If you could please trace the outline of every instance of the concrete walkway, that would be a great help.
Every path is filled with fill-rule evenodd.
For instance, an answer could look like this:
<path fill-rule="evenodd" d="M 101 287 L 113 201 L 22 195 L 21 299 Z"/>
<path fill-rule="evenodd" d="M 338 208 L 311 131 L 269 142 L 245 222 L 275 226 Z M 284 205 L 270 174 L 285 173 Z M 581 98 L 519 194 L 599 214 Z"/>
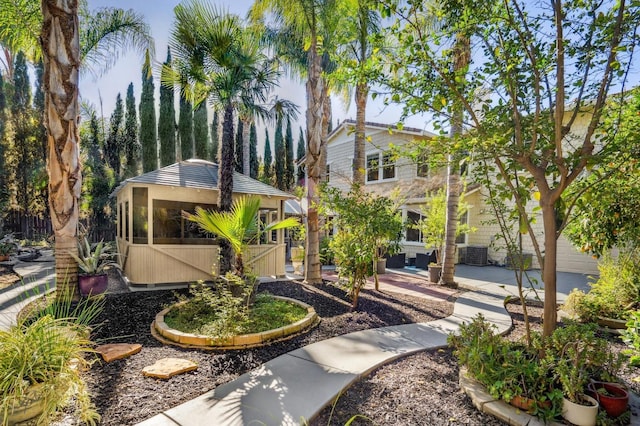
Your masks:
<path fill-rule="evenodd" d="M 14 261 L 4 263 L 12 265 L 15 273 L 22 277 L 22 282 L 17 285 L 13 285 L 4 289 L 0 289 L 0 330 L 5 330 L 16 323 L 16 318 L 19 312 L 33 299 L 53 289 L 55 285 L 54 259 L 48 251 L 40 258 L 34 261 Z"/>
<path fill-rule="evenodd" d="M 355 381 L 366 376 L 377 367 L 401 357 L 417 352 L 446 346 L 446 340 L 449 333 L 456 331 L 462 322 L 468 322 L 478 314 L 482 314 L 486 319 L 497 326 L 500 333 L 506 332 L 512 325 L 510 316 L 504 307 L 504 297 L 511 292 L 501 285 L 478 281 L 482 285 L 481 292 L 466 292 L 456 299 L 452 316 L 426 323 L 408 324 L 361 331 L 318 342 L 290 352 L 267 362 L 259 368 L 196 398 L 144 421 L 138 426 L 251 425 L 297 425 L 311 419 Z M 419 297 L 434 297 L 428 294 L 420 296 L 419 285 L 413 288 L 397 287 L 393 291 L 405 293 L 410 291 Z M 472 286 L 475 280 L 467 279 L 464 286 Z"/>

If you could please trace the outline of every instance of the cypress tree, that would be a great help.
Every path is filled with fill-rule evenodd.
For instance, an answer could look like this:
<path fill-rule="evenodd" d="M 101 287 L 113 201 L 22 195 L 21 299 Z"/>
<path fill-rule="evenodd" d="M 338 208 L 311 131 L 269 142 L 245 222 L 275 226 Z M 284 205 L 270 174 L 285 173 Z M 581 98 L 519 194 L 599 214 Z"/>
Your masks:
<path fill-rule="evenodd" d="M 0 214 L 3 214 L 8 203 L 9 195 L 6 168 L 5 166 L 6 162 L 5 158 L 6 154 L 5 140 L 4 139 L 6 127 L 6 98 L 4 90 L 4 81 L 1 71 L 0 74 Z"/>
<path fill-rule="evenodd" d="M 297 148 L 297 156 L 296 161 L 298 162 L 297 175 L 298 184 L 304 180 L 305 176 L 304 165 L 300 161 L 306 154 L 306 146 L 303 132 L 302 127 L 300 127 L 298 143 Z"/>
<path fill-rule="evenodd" d="M 271 185 L 272 181 L 272 156 L 270 144 L 269 135 L 268 129 L 265 129 L 265 142 L 263 166 L 263 172 L 262 181 Z"/>
<path fill-rule="evenodd" d="M 198 106 L 193 115 L 193 129 L 195 145 L 195 157 L 201 159 L 208 159 L 208 155 L 207 151 L 208 145 L 208 127 L 206 102 L 202 101 Z"/>
<path fill-rule="evenodd" d="M 17 204 L 24 213 L 30 211 L 31 196 L 34 191 L 31 178 L 31 174 L 34 169 L 36 159 L 40 156 L 36 153 L 41 148 L 34 142 L 34 128 L 32 124 L 33 112 L 31 102 L 31 89 L 26 60 L 24 53 L 20 51 L 16 57 L 13 78 L 13 93 L 11 105 L 11 110 L 13 133 L 13 143 L 11 150 L 14 177 L 14 181 Z"/>
<path fill-rule="evenodd" d="M 186 99 L 184 92 L 186 88 L 182 86 L 180 97 L 180 112 L 178 124 L 178 130 L 180 145 L 181 160 L 186 160 L 193 157 L 193 114 L 191 102 Z"/>
<path fill-rule="evenodd" d="M 108 136 L 105 143 L 105 157 L 107 162 L 114 173 L 116 184 L 120 181 L 122 138 L 123 105 L 120 92 L 117 95 L 115 108 L 110 118 L 110 124 Z"/>
<path fill-rule="evenodd" d="M 157 147 L 157 127 L 155 111 L 154 88 L 153 78 L 149 51 L 147 51 L 142 71 L 142 86 L 140 106 L 140 139 L 142 147 L 142 164 L 143 174 L 157 169 L 158 160 Z"/>
<path fill-rule="evenodd" d="M 250 130 L 250 177 L 254 179 L 258 179 L 259 163 L 257 152 L 257 136 L 256 127 L 254 122 L 251 123 Z"/>
<path fill-rule="evenodd" d="M 287 125 L 285 135 L 285 181 L 286 189 L 292 188 L 294 181 L 295 175 L 294 160 L 293 139 L 291 125 L 291 120 L 287 118 Z"/>
<path fill-rule="evenodd" d="M 274 140 L 275 162 L 275 168 L 276 186 L 278 189 L 285 190 L 286 188 L 285 175 L 285 169 L 286 153 L 285 155 L 286 150 L 283 137 L 282 130 L 283 124 L 281 118 L 278 118 L 276 125 L 275 135 Z"/>
<path fill-rule="evenodd" d="M 139 175 L 140 155 L 140 149 L 138 139 L 138 124 L 134 93 L 132 82 L 128 87 L 125 102 L 125 119 L 123 139 L 123 145 L 125 161 L 125 167 L 123 173 L 123 178 L 125 179 Z M 141 113 L 142 111 L 142 103 L 141 105 Z"/>
<path fill-rule="evenodd" d="M 160 105 L 158 127 L 158 135 L 160 147 L 160 166 L 163 167 L 172 164 L 176 161 L 176 122 L 175 120 L 174 89 L 173 85 L 168 86 L 163 84 L 160 87 Z M 171 68 L 172 61 L 170 50 L 168 47 L 167 58 L 163 66 L 161 73 L 161 81 L 165 81 L 168 72 Z"/>
<path fill-rule="evenodd" d="M 107 213 L 107 207 L 109 204 L 109 196 L 111 191 L 111 187 L 108 176 L 104 159 L 100 149 L 101 141 L 98 120 L 94 111 L 92 112 L 89 124 L 88 165 L 90 172 L 86 174 L 88 179 L 89 207 L 92 227 L 100 227 L 110 222 Z"/>
<path fill-rule="evenodd" d="M 235 153 L 235 171 L 242 173 L 243 171 L 243 159 L 244 155 L 243 150 L 243 122 L 240 120 L 238 120 L 236 136 Z"/>
<path fill-rule="evenodd" d="M 210 160 L 218 164 L 219 160 L 219 133 L 218 129 L 219 125 L 219 119 L 218 112 L 214 109 L 213 117 L 213 121 L 211 127 L 211 141 L 212 141 L 210 153 Z"/>

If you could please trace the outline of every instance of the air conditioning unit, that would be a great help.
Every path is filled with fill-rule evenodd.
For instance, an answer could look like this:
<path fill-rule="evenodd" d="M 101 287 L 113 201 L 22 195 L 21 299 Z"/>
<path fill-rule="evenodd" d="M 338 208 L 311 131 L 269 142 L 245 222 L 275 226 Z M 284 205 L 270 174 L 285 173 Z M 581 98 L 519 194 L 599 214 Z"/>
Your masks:
<path fill-rule="evenodd" d="M 488 248 L 483 246 L 467 246 L 465 256 L 465 262 L 467 265 L 478 266 L 486 266 L 488 263 Z"/>

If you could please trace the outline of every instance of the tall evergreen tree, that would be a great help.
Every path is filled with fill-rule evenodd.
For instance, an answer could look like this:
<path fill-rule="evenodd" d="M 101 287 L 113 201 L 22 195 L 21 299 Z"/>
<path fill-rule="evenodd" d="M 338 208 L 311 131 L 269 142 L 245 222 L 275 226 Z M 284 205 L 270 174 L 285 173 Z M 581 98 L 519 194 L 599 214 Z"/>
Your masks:
<path fill-rule="evenodd" d="M 105 143 L 105 158 L 109 166 L 113 171 L 116 183 L 120 182 L 122 142 L 122 138 L 123 105 L 120 93 L 118 93 L 114 110 L 110 118 L 110 124 L 108 136 Z"/>
<path fill-rule="evenodd" d="M 7 116 L 6 111 L 6 98 L 4 84 L 4 79 L 0 71 L 0 218 L 4 216 L 4 212 L 7 207 L 9 194 L 8 187 L 8 180 L 5 157 L 6 153 L 5 137 L 6 125 L 6 120 Z M 2 223 L 0 220 L 0 231 L 2 227 Z"/>
<path fill-rule="evenodd" d="M 258 178 L 259 165 L 259 161 L 257 153 L 257 134 L 256 127 L 253 121 L 250 127 L 250 137 L 249 135 L 250 143 L 250 177 L 254 179 Z"/>
<path fill-rule="evenodd" d="M 157 169 L 158 160 L 157 147 L 157 129 L 154 94 L 154 85 L 149 51 L 147 50 L 145 58 L 145 62 L 142 69 L 142 86 L 140 106 L 140 139 L 142 147 L 142 164 L 143 174 Z"/>
<path fill-rule="evenodd" d="M 201 102 L 195 111 L 193 117 L 193 129 L 195 145 L 195 157 L 201 159 L 208 159 L 208 126 L 207 115 L 206 102 Z"/>
<path fill-rule="evenodd" d="M 219 151 L 219 133 L 218 129 L 219 125 L 219 118 L 218 111 L 214 110 L 213 117 L 213 121 L 211 127 L 211 138 L 212 144 L 211 142 L 210 158 L 212 162 L 218 163 L 219 161 L 218 155 Z"/>
<path fill-rule="evenodd" d="M 174 89 L 173 85 L 168 86 L 165 84 L 160 85 L 160 106 L 158 126 L 158 135 L 160 147 L 160 168 L 174 163 L 176 159 L 176 130 L 174 97 Z M 163 65 L 161 73 L 161 82 L 166 81 L 166 76 L 172 65 L 171 53 L 169 47 L 167 53 L 167 58 Z"/>
<path fill-rule="evenodd" d="M 272 181 L 272 154 L 270 144 L 269 134 L 268 129 L 265 129 L 265 144 L 264 153 L 263 168 L 263 172 L 262 181 L 271 185 Z"/>
<path fill-rule="evenodd" d="M 178 130 L 180 145 L 181 160 L 186 160 L 193 157 L 193 117 L 192 104 L 185 96 L 185 92 L 186 88 L 182 86 L 180 94 L 180 105 L 178 126 Z"/>
<path fill-rule="evenodd" d="M 298 143 L 297 148 L 297 155 L 296 160 L 298 163 L 297 173 L 297 177 L 298 183 L 304 180 L 305 176 L 304 165 L 299 161 L 306 155 L 306 145 L 303 131 L 302 127 L 300 127 Z"/>
<path fill-rule="evenodd" d="M 243 128 L 244 124 L 243 124 L 242 120 L 238 120 L 236 136 L 235 142 L 235 170 L 240 173 L 244 172 L 243 171 L 243 160 L 244 156 L 243 147 Z"/>
<path fill-rule="evenodd" d="M 274 140 L 275 162 L 275 169 L 276 187 L 282 190 L 286 189 L 285 165 L 286 157 L 286 150 L 282 132 L 283 123 L 281 117 L 277 120 Z"/>
<path fill-rule="evenodd" d="M 125 179 L 139 175 L 140 163 L 140 150 L 138 138 L 138 124 L 135 99 L 134 95 L 133 82 L 128 87 L 125 102 L 125 117 L 123 139 L 124 163 L 123 178 Z"/>
<path fill-rule="evenodd" d="M 98 120 L 94 110 L 92 112 L 89 124 L 89 136 L 87 153 L 89 173 L 84 173 L 88 178 L 88 200 L 90 216 L 90 226 L 94 229 L 98 227 L 104 226 L 110 222 L 107 214 L 111 189 L 111 183 L 109 180 L 109 176 L 101 149 L 101 140 Z"/>
<path fill-rule="evenodd" d="M 25 212 L 30 211 L 30 205 L 34 191 L 32 183 L 32 176 L 40 147 L 35 144 L 33 121 L 33 111 L 31 103 L 31 89 L 25 55 L 20 51 L 16 57 L 13 77 L 13 92 L 11 106 L 11 112 L 13 132 L 13 143 L 11 147 L 11 153 L 14 177 L 14 188 L 16 200 L 19 208 Z"/>
<path fill-rule="evenodd" d="M 35 195 L 36 197 L 37 213 L 45 218 L 49 218 L 48 197 L 48 179 L 46 167 L 47 155 L 47 142 L 46 129 L 44 121 L 44 65 L 41 59 L 35 65 L 35 74 L 36 78 L 33 102 L 34 118 L 34 132 L 36 147 L 40 152 L 36 157 L 36 173 L 33 178 L 37 191 Z"/>
<path fill-rule="evenodd" d="M 292 188 L 294 183 L 295 173 L 294 160 L 293 139 L 291 125 L 291 120 L 287 118 L 287 125 L 285 135 L 285 185 L 287 190 Z"/>

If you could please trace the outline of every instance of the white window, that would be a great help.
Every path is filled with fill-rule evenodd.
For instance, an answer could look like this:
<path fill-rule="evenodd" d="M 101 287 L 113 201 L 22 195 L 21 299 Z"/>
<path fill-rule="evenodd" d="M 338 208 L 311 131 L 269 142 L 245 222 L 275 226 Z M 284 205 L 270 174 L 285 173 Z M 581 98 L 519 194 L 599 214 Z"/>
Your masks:
<path fill-rule="evenodd" d="M 429 177 L 429 169 L 428 158 L 426 154 L 422 154 L 418 157 L 417 164 L 417 173 L 416 173 L 418 177 Z"/>
<path fill-rule="evenodd" d="M 406 236 L 405 240 L 408 242 L 422 242 L 422 238 L 421 229 L 413 227 L 418 224 L 423 217 L 422 214 L 414 211 L 408 210 L 407 213 L 407 223 Z"/>
<path fill-rule="evenodd" d="M 468 234 L 466 233 L 462 233 L 457 236 L 455 240 L 456 244 L 467 244 L 467 240 Z M 460 217 L 459 221 L 459 225 L 468 225 L 469 216 L 467 211 Z"/>
<path fill-rule="evenodd" d="M 381 153 L 368 154 L 366 158 L 366 172 L 367 182 L 373 182 L 381 180 L 388 180 L 396 178 L 396 167 L 393 155 L 390 153 L 379 152 Z"/>

